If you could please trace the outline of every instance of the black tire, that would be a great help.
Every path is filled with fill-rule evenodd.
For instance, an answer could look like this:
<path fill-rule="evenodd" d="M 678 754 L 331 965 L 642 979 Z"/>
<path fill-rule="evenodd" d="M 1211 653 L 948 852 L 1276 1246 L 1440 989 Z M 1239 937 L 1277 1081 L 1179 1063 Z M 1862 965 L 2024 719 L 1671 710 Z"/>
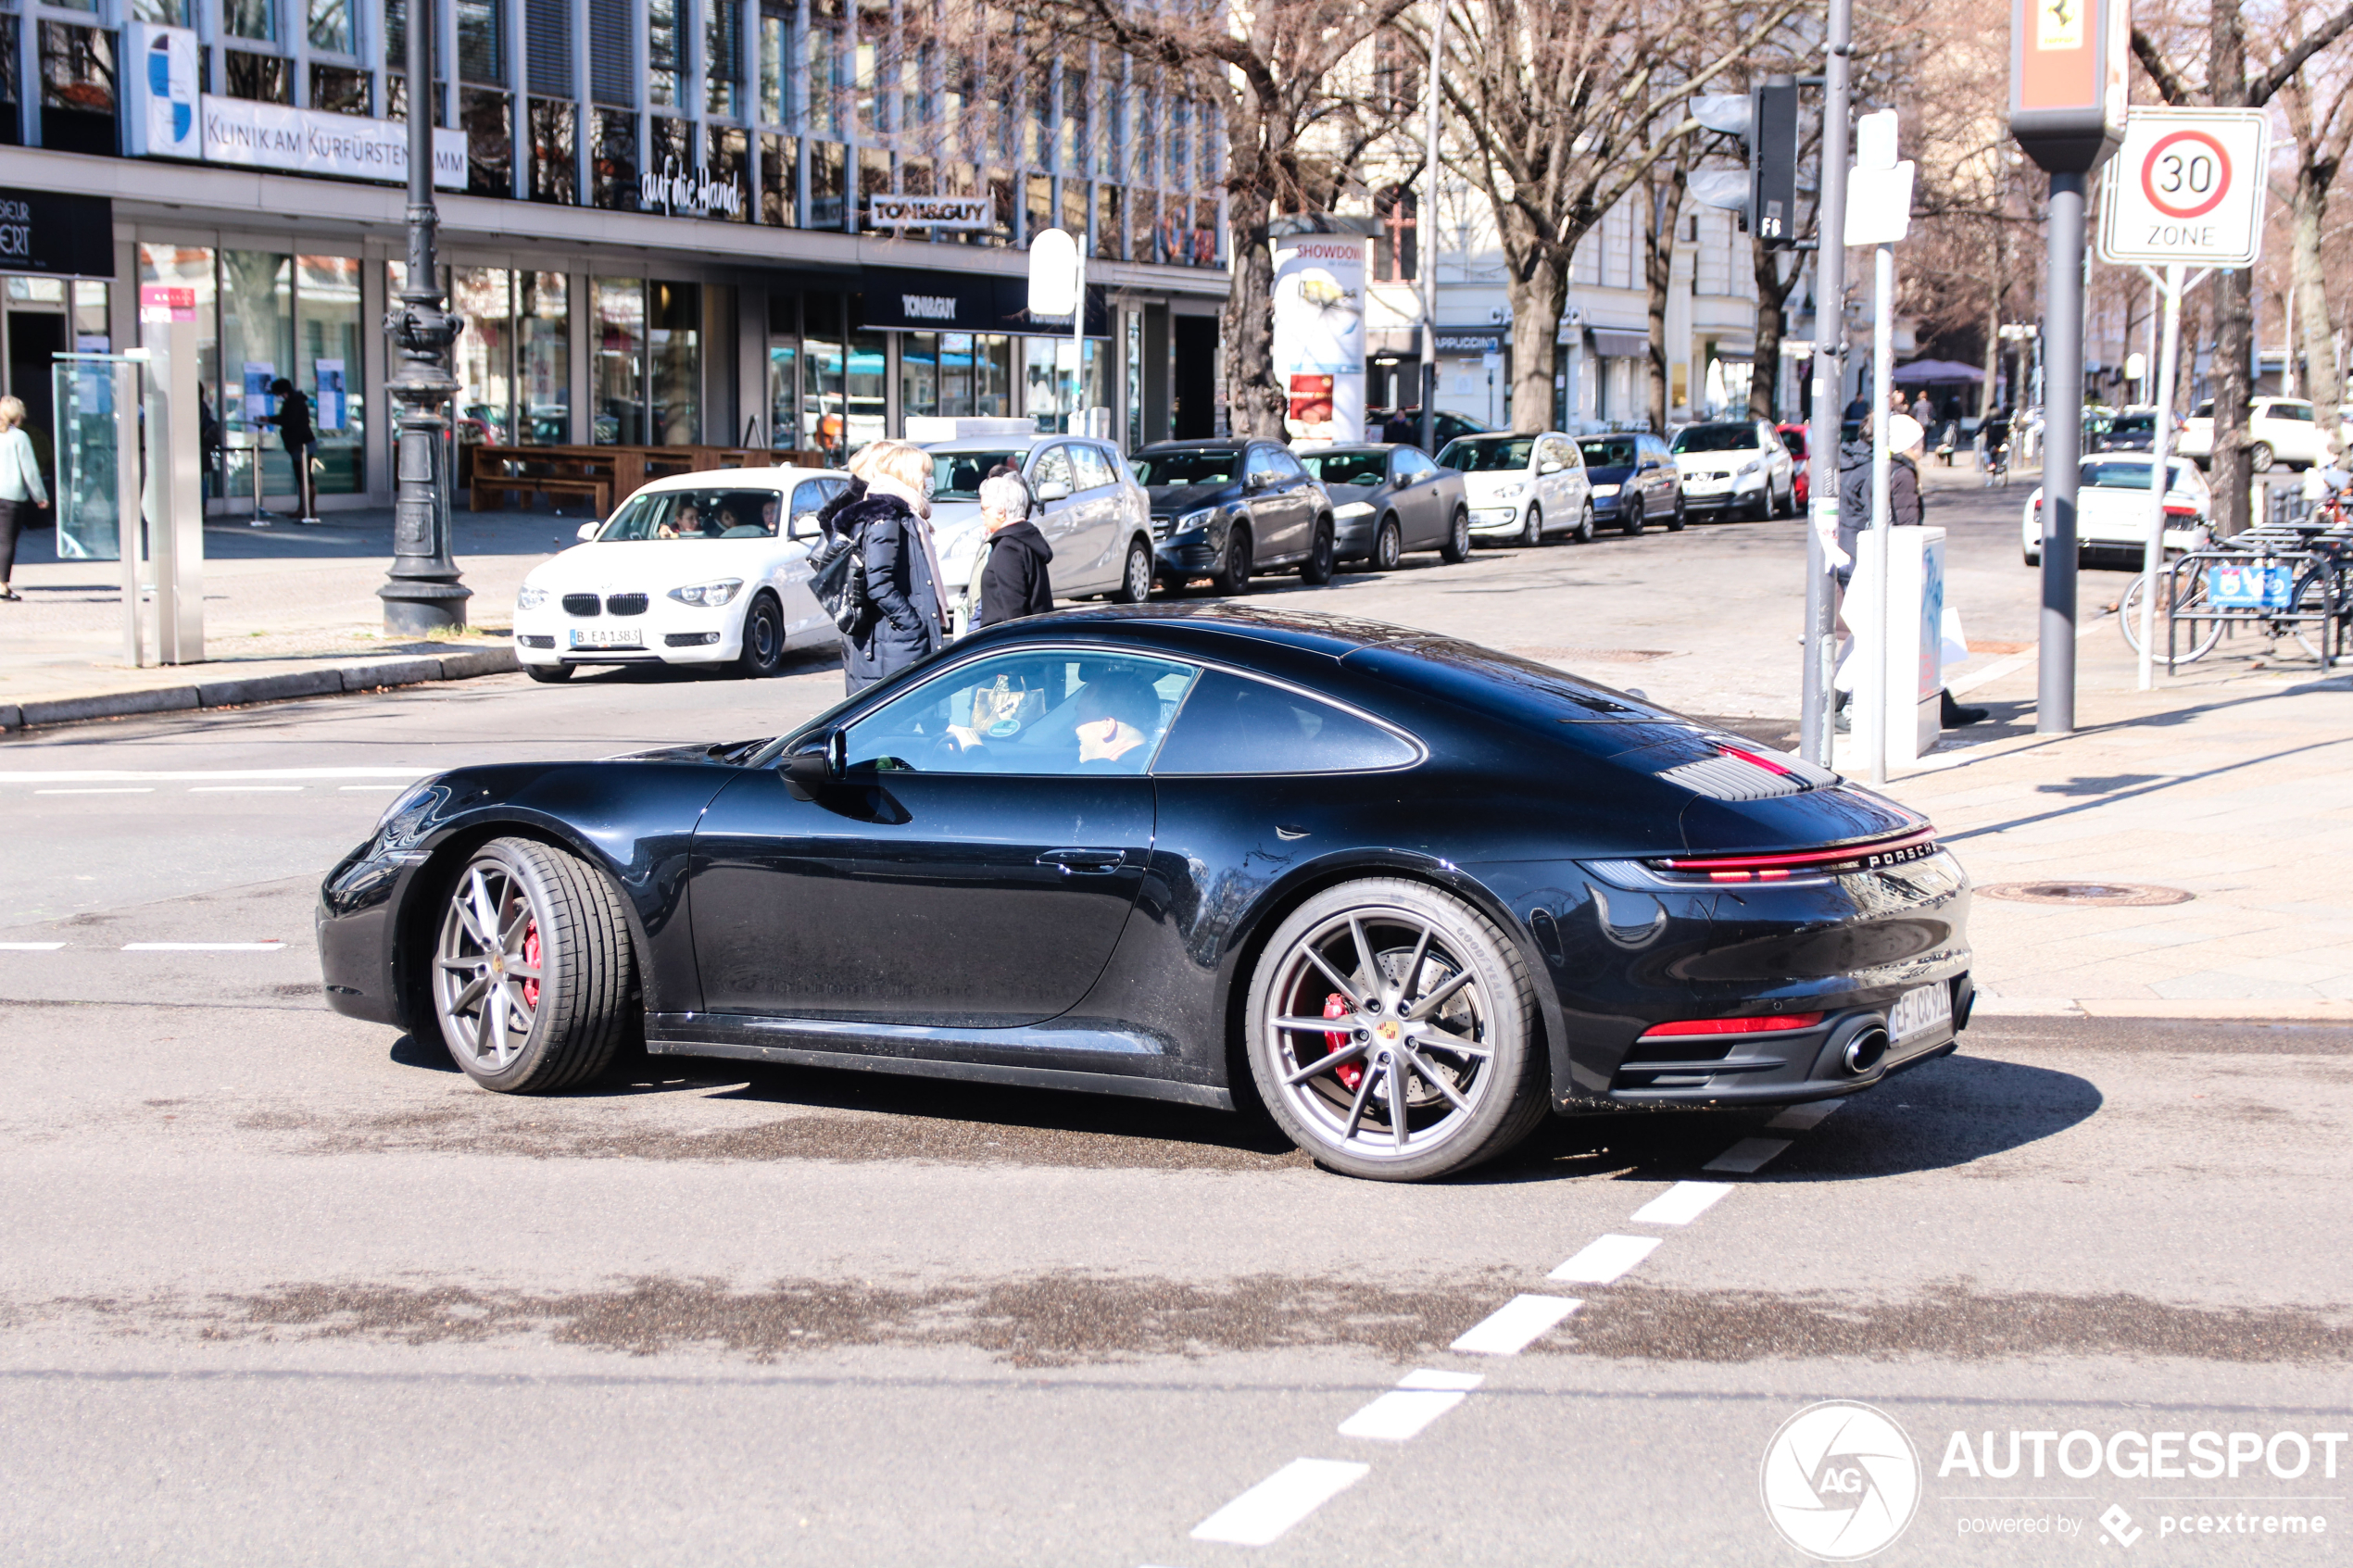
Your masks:
<path fill-rule="evenodd" d="M 523 666 L 525 672 L 533 681 L 547 684 L 560 684 L 571 680 L 577 667 L 567 665 L 541 666 L 534 664 Z"/>
<path fill-rule="evenodd" d="M 1245 1017 L 1246 1050 L 1258 1095 L 1283 1133 L 1322 1164 L 1349 1175 L 1391 1181 L 1428 1180 L 1460 1172 L 1505 1153 L 1533 1129 L 1546 1111 L 1548 1059 L 1541 1047 L 1533 985 L 1519 950 L 1500 928 L 1461 899 L 1421 883 L 1381 878 L 1342 883 L 1309 898 L 1273 933 L 1252 974 Z M 1416 1001 L 1438 1000 L 1428 1019 L 1413 1018 Z M 1478 1047 L 1484 1058 L 1450 1049 L 1450 1041 Z M 1393 1050 L 1396 1076 L 1380 1059 Z M 1343 1022 L 1337 1030 L 1319 1028 L 1328 1018 Z"/>
<path fill-rule="evenodd" d="M 1126 604 L 1142 603 L 1148 598 L 1152 585 L 1155 567 L 1154 551 L 1149 543 L 1139 538 L 1131 541 L 1124 566 L 1120 587 L 1110 596 L 1116 602 Z"/>
<path fill-rule="evenodd" d="M 1770 516 L 1772 508 L 1770 495 L 1769 478 L 1768 484 L 1755 500 L 1746 510 L 1745 515 L 1748 521 L 1765 521 Z"/>
<path fill-rule="evenodd" d="M 1455 510 L 1446 540 L 1441 546 L 1441 560 L 1449 564 L 1460 564 L 1469 558 L 1472 548 L 1469 528 L 1469 515 L 1466 507 L 1458 507 Z"/>
<path fill-rule="evenodd" d="M 1523 527 L 1516 543 L 1525 547 L 1541 546 L 1544 542 L 1541 508 L 1540 504 L 1532 503 L 1527 508 Z"/>
<path fill-rule="evenodd" d="M 546 1093 L 585 1083 L 606 1072 L 642 1025 L 634 950 L 619 893 L 600 872 L 576 856 L 536 840 L 510 837 L 491 840 L 475 850 L 444 893 L 443 919 L 425 961 L 432 966 L 425 987 L 443 1038 L 458 1065 L 480 1086 L 500 1093 Z"/>
<path fill-rule="evenodd" d="M 774 677 L 782 670 L 786 659 L 786 636 L 780 605 L 772 593 L 763 590 L 756 594 L 747 608 L 742 633 L 742 646 L 735 665 L 738 675 L 758 680 Z"/>
<path fill-rule="evenodd" d="M 1310 585 L 1323 585 L 1329 583 L 1334 573 L 1336 550 L 1333 524 L 1329 519 L 1324 519 L 1317 521 L 1308 558 L 1300 564 L 1299 573 L 1302 583 Z"/>
<path fill-rule="evenodd" d="M 1639 494 L 1629 496 L 1620 495 L 1621 532 L 1628 536 L 1641 536 L 1647 527 L 1642 501 Z"/>
<path fill-rule="evenodd" d="M 1795 515 L 1794 485 L 1793 481 L 1781 498 L 1772 508 L 1774 517 L 1787 519 Z M 1768 493 L 1770 488 L 1768 480 Z"/>
<path fill-rule="evenodd" d="M 1369 565 L 1372 570 L 1384 572 L 1396 570 L 1403 560 L 1402 529 L 1396 517 L 1392 514 L 1382 518 L 1378 525 L 1371 551 Z"/>
<path fill-rule="evenodd" d="M 1224 561 L 1219 570 L 1210 575 L 1211 589 L 1214 594 L 1227 596 L 1237 596 L 1248 594 L 1253 562 L 1251 533 L 1247 526 L 1238 523 L 1229 526 Z"/>
<path fill-rule="evenodd" d="M 1666 526 L 1670 533 L 1679 533 L 1684 530 L 1688 521 L 1684 500 L 1679 488 L 1672 510 L 1666 521 Z"/>
<path fill-rule="evenodd" d="M 1578 521 L 1569 536 L 1572 542 L 1579 545 L 1592 544 L 1596 535 L 1593 508 L 1589 499 L 1581 505 Z"/>

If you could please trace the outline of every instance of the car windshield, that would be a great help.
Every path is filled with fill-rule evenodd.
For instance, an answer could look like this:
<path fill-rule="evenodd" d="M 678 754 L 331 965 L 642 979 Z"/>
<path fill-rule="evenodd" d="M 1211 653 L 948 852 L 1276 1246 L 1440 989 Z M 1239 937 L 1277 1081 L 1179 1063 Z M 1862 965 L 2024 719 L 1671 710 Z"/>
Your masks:
<path fill-rule="evenodd" d="M 1163 487 L 1231 483 L 1242 461 L 1240 449 L 1189 449 L 1178 451 L 1139 453 L 1129 459 L 1139 483 L 1149 487 Z"/>
<path fill-rule="evenodd" d="M 1466 472 L 1513 471 L 1526 469 L 1529 464 L 1534 445 L 1533 436 L 1486 436 L 1458 439 L 1450 443 L 1436 458 L 1440 466 Z"/>
<path fill-rule="evenodd" d="M 1631 438 L 1604 440 L 1589 440 L 1579 444 L 1586 464 L 1596 467 L 1631 467 L 1636 461 L 1636 444 Z"/>
<path fill-rule="evenodd" d="M 2145 491 L 2149 489 L 2151 464 L 2092 459 L 2081 464 L 2079 473 L 2081 486 L 2100 488 Z M 2168 489 L 2181 489 L 2184 483 L 2183 468 L 2178 465 L 2168 464 Z"/>
<path fill-rule="evenodd" d="M 773 490 L 736 489 L 684 489 L 655 492 L 640 491 L 626 501 L 596 536 L 598 543 L 660 540 L 762 538 L 775 536 L 783 508 L 781 494 Z"/>
<path fill-rule="evenodd" d="M 1756 428 L 1743 421 L 1691 425 L 1678 433 L 1670 449 L 1677 454 L 1755 450 L 1758 445 Z"/>
<path fill-rule="evenodd" d="M 943 452 L 934 453 L 934 501 L 977 501 L 980 483 L 1000 465 L 1009 465 L 1019 471 L 1027 455 L 1024 450 Z"/>
<path fill-rule="evenodd" d="M 1378 486 L 1386 481 L 1388 455 L 1381 452 L 1302 452 L 1298 455 L 1301 462 L 1315 478 L 1327 484 Z"/>
<path fill-rule="evenodd" d="M 2119 415 L 2110 426 L 2110 433 L 2154 433 L 2154 416 L 2146 413 Z"/>

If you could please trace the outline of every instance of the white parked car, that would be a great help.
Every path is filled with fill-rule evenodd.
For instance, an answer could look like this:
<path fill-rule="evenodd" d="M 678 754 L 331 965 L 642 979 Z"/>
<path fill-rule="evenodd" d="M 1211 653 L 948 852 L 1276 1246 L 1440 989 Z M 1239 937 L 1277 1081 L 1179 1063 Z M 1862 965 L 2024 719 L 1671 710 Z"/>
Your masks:
<path fill-rule="evenodd" d="M 1437 456 L 1437 464 L 1463 473 L 1472 536 L 1476 539 L 1504 539 L 1525 546 L 1541 545 L 1547 534 L 1566 532 L 1579 544 L 1591 542 L 1594 535 L 1594 513 L 1590 481 L 1577 442 L 1565 433 L 1550 432 L 1538 434 L 1482 434 L 1463 436 L 1448 443 Z"/>
<path fill-rule="evenodd" d="M 2080 461 L 2076 524 L 2080 558 L 2125 556 L 2136 568 L 2142 558 L 2147 530 L 2151 458 L 2147 454 L 2111 452 L 2086 457 Z M 2202 475 L 2191 462 L 2168 459 L 2164 548 L 2187 549 L 2194 529 L 2211 521 L 2210 492 Z M 2039 485 L 2028 499 L 2021 516 L 2022 556 L 2026 565 L 2039 565 L 2044 491 Z"/>
<path fill-rule="evenodd" d="M 626 498 L 607 521 L 582 525 L 579 543 L 533 570 L 520 588 L 513 615 L 518 659 L 535 681 L 562 682 L 583 664 L 733 665 L 746 676 L 774 675 L 791 648 L 832 643 L 837 632 L 811 590 L 810 553 L 822 538 L 815 513 L 849 483 L 846 474 L 821 470 L 785 468 L 700 472 L 655 480 Z"/>
<path fill-rule="evenodd" d="M 978 486 L 999 464 L 1013 464 L 1025 474 L 1044 510 L 1037 521 L 1054 554 L 1048 569 L 1055 597 L 1069 598 L 1103 595 L 1129 604 L 1144 601 L 1153 582 L 1155 559 L 1149 497 L 1114 445 L 1098 439 L 1048 434 L 1030 437 L 968 438 L 922 444 L 935 458 L 932 523 L 949 598 L 964 592 L 975 551 L 985 536 L 978 502 Z"/>
<path fill-rule="evenodd" d="M 2255 472 L 2268 471 L 2276 461 L 2299 470 L 2325 460 L 2327 454 L 2311 402 L 2259 395 L 2251 399 L 2247 436 L 2250 463 Z M 2176 451 L 2203 468 L 2209 467 L 2213 447 L 2213 402 L 2209 399 L 2197 404 L 2180 429 Z"/>
<path fill-rule="evenodd" d="M 1676 432 L 1670 445 L 1681 483 L 1685 512 L 1694 515 L 1738 509 L 1753 520 L 1793 515 L 1795 509 L 1795 463 L 1771 421 L 1758 419 L 1694 423 Z"/>

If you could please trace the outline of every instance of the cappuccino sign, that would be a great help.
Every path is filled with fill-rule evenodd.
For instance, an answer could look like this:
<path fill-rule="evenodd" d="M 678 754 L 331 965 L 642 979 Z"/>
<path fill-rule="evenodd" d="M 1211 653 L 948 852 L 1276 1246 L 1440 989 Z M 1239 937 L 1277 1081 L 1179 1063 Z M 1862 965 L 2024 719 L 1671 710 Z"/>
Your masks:
<path fill-rule="evenodd" d="M 877 229 L 918 227 L 956 230 L 988 230 L 997 225 L 993 199 L 984 196 L 875 194 L 869 196 L 868 227 Z"/>

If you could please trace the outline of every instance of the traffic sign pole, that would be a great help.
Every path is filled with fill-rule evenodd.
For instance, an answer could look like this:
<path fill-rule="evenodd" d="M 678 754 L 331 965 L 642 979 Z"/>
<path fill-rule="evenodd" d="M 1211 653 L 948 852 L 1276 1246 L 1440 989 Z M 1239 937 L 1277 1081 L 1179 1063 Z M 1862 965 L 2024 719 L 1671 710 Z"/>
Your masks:
<path fill-rule="evenodd" d="M 2085 175 L 2077 171 L 2051 174 L 2047 211 L 2046 301 L 2043 347 L 2045 361 L 2045 438 L 2037 734 L 2066 734 L 2074 730 L 2078 566 L 2077 511 L 2082 427 L 2082 332 Z"/>
<path fill-rule="evenodd" d="M 2150 521 L 2144 554 L 2144 588 L 2140 609 L 2138 689 L 2145 691 L 2153 688 L 2154 609 L 2163 558 L 2164 502 L 2171 434 L 2171 395 L 2177 370 L 2181 297 L 2184 290 L 2183 266 L 2175 262 L 2168 267 L 2161 287 L 2164 297 L 2164 324 L 2153 421 Z"/>

